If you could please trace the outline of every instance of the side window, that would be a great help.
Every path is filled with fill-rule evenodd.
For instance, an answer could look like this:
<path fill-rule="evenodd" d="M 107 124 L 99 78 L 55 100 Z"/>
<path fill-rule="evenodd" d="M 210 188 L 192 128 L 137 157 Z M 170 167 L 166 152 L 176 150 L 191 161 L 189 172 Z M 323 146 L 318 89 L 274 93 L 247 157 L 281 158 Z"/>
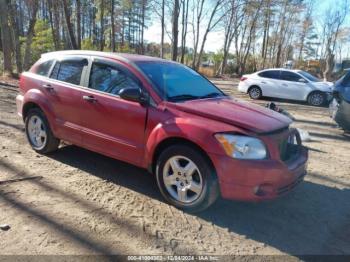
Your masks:
<path fill-rule="evenodd" d="M 275 79 L 279 79 L 280 77 L 280 71 L 278 70 L 267 70 L 269 71 L 265 71 L 258 74 L 261 77 Z"/>
<path fill-rule="evenodd" d="M 294 72 L 285 71 L 281 71 L 281 80 L 290 81 L 297 82 L 301 79 L 303 78 L 297 74 L 293 73 Z"/>
<path fill-rule="evenodd" d="M 73 84 L 78 85 L 80 84 L 81 76 L 83 69 L 85 65 L 83 62 L 79 61 L 72 61 L 67 60 L 67 61 L 56 62 L 54 69 L 52 71 L 50 78 L 52 78 L 69 83 Z"/>
<path fill-rule="evenodd" d="M 121 89 L 129 87 L 133 88 L 138 88 L 139 86 L 128 74 L 115 67 L 106 64 L 94 62 L 92 66 L 90 75 L 89 84 L 89 88 L 117 95 Z"/>
<path fill-rule="evenodd" d="M 41 63 L 35 68 L 34 73 L 42 76 L 47 76 L 50 70 L 53 63 L 53 60 L 49 60 L 47 61 L 46 61 L 42 63 Z"/>

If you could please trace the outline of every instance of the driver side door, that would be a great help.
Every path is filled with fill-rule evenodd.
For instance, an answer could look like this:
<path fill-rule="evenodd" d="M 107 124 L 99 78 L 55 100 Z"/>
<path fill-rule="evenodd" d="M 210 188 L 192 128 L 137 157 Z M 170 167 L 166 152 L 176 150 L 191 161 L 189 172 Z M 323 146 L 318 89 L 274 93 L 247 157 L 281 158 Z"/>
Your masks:
<path fill-rule="evenodd" d="M 281 74 L 280 82 L 281 98 L 282 98 L 294 100 L 304 100 L 304 99 L 309 91 L 308 81 L 306 80 L 298 74 L 295 73 L 290 71 L 283 71 L 282 69 Z"/>
<path fill-rule="evenodd" d="M 83 136 L 83 142 L 84 146 L 90 149 L 115 158 L 123 160 L 136 165 L 140 163 L 144 152 L 144 133 L 146 121 L 147 107 L 137 102 L 127 101 L 121 98 L 118 94 L 121 89 L 126 88 L 142 88 L 140 81 L 125 67 L 112 60 L 104 59 L 102 60 L 94 58 L 90 63 L 87 87 L 83 89 L 81 98 L 84 102 L 84 108 L 85 114 L 81 117 L 84 119 Z"/>

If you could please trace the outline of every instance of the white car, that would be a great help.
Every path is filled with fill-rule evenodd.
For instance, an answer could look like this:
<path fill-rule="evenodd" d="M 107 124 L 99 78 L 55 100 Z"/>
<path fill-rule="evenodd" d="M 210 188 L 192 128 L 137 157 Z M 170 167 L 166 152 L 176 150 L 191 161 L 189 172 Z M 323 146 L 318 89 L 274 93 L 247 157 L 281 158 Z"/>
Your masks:
<path fill-rule="evenodd" d="M 329 82 L 324 82 L 308 73 L 300 70 L 278 69 L 267 69 L 251 74 L 242 76 L 238 88 L 239 91 L 246 93 L 253 99 L 259 99 L 261 96 L 303 101 L 307 101 L 311 105 L 318 106 L 322 105 L 331 100 L 333 83 Z"/>

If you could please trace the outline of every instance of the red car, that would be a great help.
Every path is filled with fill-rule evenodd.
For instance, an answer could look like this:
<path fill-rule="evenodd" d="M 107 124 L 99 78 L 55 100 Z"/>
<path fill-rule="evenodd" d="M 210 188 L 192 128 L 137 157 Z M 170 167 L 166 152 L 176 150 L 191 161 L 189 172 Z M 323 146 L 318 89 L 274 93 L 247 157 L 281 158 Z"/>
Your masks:
<path fill-rule="evenodd" d="M 127 54 L 117 54 L 87 51 L 64 51 L 45 54 L 29 71 L 22 74 L 20 81 L 20 93 L 16 100 L 19 114 L 24 118 L 27 138 L 32 148 L 39 153 L 49 153 L 59 148 L 60 139 L 88 149 L 147 169 L 156 176 L 160 191 L 166 200 L 177 207 L 192 212 L 203 210 L 212 204 L 220 194 L 224 199 L 251 201 L 273 199 L 289 191 L 302 180 L 305 174 L 308 155 L 306 148 L 301 145 L 299 134 L 289 126 L 291 122 L 288 118 L 278 113 L 256 105 L 240 101 L 226 95 L 204 77 L 182 64 L 151 57 Z"/>

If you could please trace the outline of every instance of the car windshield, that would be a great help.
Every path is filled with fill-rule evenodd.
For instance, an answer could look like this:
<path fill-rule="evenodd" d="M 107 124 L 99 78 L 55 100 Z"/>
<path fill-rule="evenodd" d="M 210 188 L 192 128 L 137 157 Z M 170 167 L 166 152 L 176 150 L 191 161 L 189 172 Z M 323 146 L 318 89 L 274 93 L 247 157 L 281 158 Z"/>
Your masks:
<path fill-rule="evenodd" d="M 307 72 L 303 71 L 299 71 L 297 72 L 306 78 L 310 81 L 315 82 L 320 82 L 322 81 L 318 78 L 314 76 Z"/>
<path fill-rule="evenodd" d="M 175 102 L 197 99 L 219 97 L 226 95 L 208 80 L 195 71 L 183 65 L 169 62 L 153 62 L 137 62 L 136 64 L 147 77 L 151 80 L 155 87 L 158 94 L 165 100 Z"/>

